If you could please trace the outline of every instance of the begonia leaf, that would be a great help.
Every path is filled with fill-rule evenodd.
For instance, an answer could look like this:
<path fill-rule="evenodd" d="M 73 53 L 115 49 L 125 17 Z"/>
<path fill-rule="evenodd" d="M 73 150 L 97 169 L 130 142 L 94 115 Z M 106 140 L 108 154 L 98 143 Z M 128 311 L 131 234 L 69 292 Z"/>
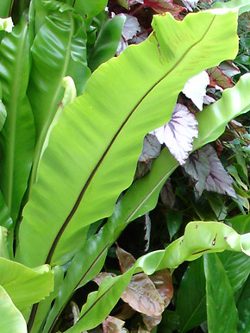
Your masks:
<path fill-rule="evenodd" d="M 195 105 L 196 105 L 199 110 L 202 110 L 204 97 L 206 96 L 206 89 L 209 83 L 209 77 L 206 71 L 204 71 L 194 76 L 187 81 L 182 91 L 186 96 L 186 97 L 190 98 Z"/>
<path fill-rule="evenodd" d="M 197 121 L 194 116 L 185 106 L 181 104 L 177 104 L 174 111 L 171 119 L 168 123 L 157 129 L 152 133 L 156 136 L 160 143 L 164 143 L 168 148 L 172 154 L 181 165 L 185 163 L 185 161 L 188 157 L 188 155 L 192 150 L 192 143 L 194 138 L 198 137 Z"/>
<path fill-rule="evenodd" d="M 139 158 L 139 161 L 142 162 L 149 162 L 150 160 L 155 158 L 159 156 L 161 149 L 161 145 L 160 143 L 154 135 L 150 134 L 149 134 L 144 138 L 143 150 Z"/>
<path fill-rule="evenodd" d="M 134 16 L 127 14 L 122 14 L 120 15 L 125 16 L 125 22 L 123 27 L 122 34 L 123 37 L 126 41 L 131 39 L 138 33 L 136 32 L 140 32 L 140 25 L 137 18 Z"/>
<path fill-rule="evenodd" d="M 217 155 L 214 149 L 211 145 L 207 145 L 191 155 L 187 161 L 184 166 L 185 171 L 196 181 L 195 188 L 200 196 L 204 190 L 215 192 L 222 194 L 226 194 L 232 197 L 236 197 L 235 191 L 232 186 L 233 180 L 229 175 L 224 168 Z"/>

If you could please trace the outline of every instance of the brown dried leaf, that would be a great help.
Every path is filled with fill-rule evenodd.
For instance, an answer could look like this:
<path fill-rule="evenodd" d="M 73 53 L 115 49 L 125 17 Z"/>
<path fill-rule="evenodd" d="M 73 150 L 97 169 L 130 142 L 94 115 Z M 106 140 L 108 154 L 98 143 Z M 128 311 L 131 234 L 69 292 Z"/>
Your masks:
<path fill-rule="evenodd" d="M 159 316 L 164 310 L 164 302 L 152 281 L 150 279 L 147 275 L 143 273 L 139 273 L 133 277 L 129 285 L 122 295 L 121 298 L 127 303 L 135 310 L 138 312 L 146 314 L 149 316 Z"/>
<path fill-rule="evenodd" d="M 151 281 L 153 282 L 157 290 L 164 302 L 164 306 L 167 307 L 169 304 L 173 296 L 173 290 L 172 277 L 169 270 L 165 269 L 167 270 L 161 270 L 150 276 Z"/>
<path fill-rule="evenodd" d="M 119 261 L 120 268 L 122 273 L 126 272 L 130 267 L 132 267 L 136 260 L 135 259 L 130 253 L 124 250 L 117 245 L 116 254 Z"/>
<path fill-rule="evenodd" d="M 162 318 L 162 316 L 160 315 L 155 317 L 149 316 L 143 314 L 142 316 L 143 320 L 143 324 L 144 323 L 146 327 L 148 332 L 152 332 L 150 331 L 155 327 L 161 322 Z"/>
<path fill-rule="evenodd" d="M 103 333 L 122 333 L 124 332 L 123 327 L 125 323 L 125 322 L 115 317 L 111 316 L 110 316 L 102 323 L 103 329 Z"/>

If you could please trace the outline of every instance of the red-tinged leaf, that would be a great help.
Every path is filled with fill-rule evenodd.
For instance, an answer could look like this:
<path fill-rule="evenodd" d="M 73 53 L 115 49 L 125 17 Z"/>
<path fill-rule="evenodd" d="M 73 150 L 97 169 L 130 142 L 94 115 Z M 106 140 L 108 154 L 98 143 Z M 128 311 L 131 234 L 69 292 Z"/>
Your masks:
<path fill-rule="evenodd" d="M 120 268 L 122 273 L 126 272 L 130 267 L 132 267 L 136 260 L 135 259 L 130 253 L 122 249 L 121 247 L 117 246 L 116 253 L 117 257 L 119 261 Z"/>
<path fill-rule="evenodd" d="M 232 197 L 236 197 L 236 194 L 232 186 L 233 180 L 226 171 L 220 161 L 214 149 L 211 145 L 208 145 L 192 154 L 187 161 L 183 167 L 187 173 L 196 181 L 195 188 L 198 194 L 201 195 L 204 190 L 215 192 L 222 194 L 226 194 Z"/>
<path fill-rule="evenodd" d="M 231 78 L 232 77 L 240 73 L 240 71 L 238 67 L 231 61 L 224 61 L 226 62 L 222 62 L 219 66 L 219 67 L 226 76 Z"/>
<path fill-rule="evenodd" d="M 215 68 L 208 70 L 208 72 L 210 79 L 210 86 L 214 87 L 218 86 L 224 89 L 229 88 L 234 86 L 232 79 L 223 73 L 223 72 L 219 67 L 215 67 Z"/>
<path fill-rule="evenodd" d="M 157 13 L 162 13 L 169 12 L 175 17 L 179 17 L 179 14 L 183 12 L 186 12 L 186 8 L 173 3 L 173 0 L 144 0 L 144 5 L 151 8 Z"/>
<path fill-rule="evenodd" d="M 102 324 L 103 329 L 103 333 L 122 333 L 124 332 L 123 327 L 125 323 L 125 322 L 115 317 L 111 316 L 109 316 Z"/>
<path fill-rule="evenodd" d="M 171 120 L 166 124 L 152 132 L 156 136 L 160 143 L 165 143 L 171 153 L 177 160 L 181 165 L 184 164 L 189 154 L 192 150 L 192 145 L 194 138 L 198 136 L 198 125 L 197 121 L 195 117 L 185 106 L 181 104 L 177 104 L 173 113 Z"/>
<path fill-rule="evenodd" d="M 159 316 L 164 310 L 164 302 L 152 281 L 150 279 L 147 275 L 143 273 L 138 274 L 133 276 L 129 285 L 123 293 L 121 297 L 123 301 L 129 304 L 132 308 L 138 312 L 145 314 L 149 316 Z"/>
<path fill-rule="evenodd" d="M 167 307 L 169 304 L 173 296 L 173 288 L 172 277 L 169 270 L 165 269 L 167 270 L 161 270 L 150 276 L 151 281 L 153 282 L 157 290 L 164 302 L 164 306 Z"/>

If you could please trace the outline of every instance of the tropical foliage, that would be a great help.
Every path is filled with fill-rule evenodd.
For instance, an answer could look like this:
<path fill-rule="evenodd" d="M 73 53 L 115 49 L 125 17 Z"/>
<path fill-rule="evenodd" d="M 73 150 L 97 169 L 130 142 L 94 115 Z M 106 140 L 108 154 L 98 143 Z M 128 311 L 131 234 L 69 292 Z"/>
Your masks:
<path fill-rule="evenodd" d="M 0 7 L 0 138 L 1 156 L 0 171 L 0 329 L 2 333 L 105 332 L 192 332 L 196 327 L 202 332 L 248 332 L 250 323 L 248 294 L 249 284 L 250 226 L 249 213 L 249 130 L 247 125 L 250 102 L 249 5 L 244 1 L 224 1 L 120 0 L 115 1 L 49 0 L 14 1 L 2 0 Z"/>

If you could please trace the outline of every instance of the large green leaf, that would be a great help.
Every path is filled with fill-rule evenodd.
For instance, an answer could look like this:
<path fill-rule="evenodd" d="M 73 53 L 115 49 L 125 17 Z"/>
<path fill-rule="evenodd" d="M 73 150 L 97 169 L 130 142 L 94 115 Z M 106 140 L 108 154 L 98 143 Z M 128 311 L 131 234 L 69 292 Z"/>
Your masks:
<path fill-rule="evenodd" d="M 248 1 L 244 0 L 231 0 L 233 1 L 225 2 L 217 2 L 212 6 L 215 8 L 224 8 L 228 9 L 232 8 L 237 9 L 239 10 L 239 14 L 241 14 L 250 10 L 250 5 Z"/>
<path fill-rule="evenodd" d="M 204 264 L 206 280 L 206 293 L 207 311 L 207 315 L 208 329 L 209 333 L 222 333 L 226 332 L 235 333 L 237 332 L 237 326 L 238 318 L 237 311 L 234 299 L 234 295 L 233 290 L 225 270 L 220 260 L 216 254 L 210 254 L 204 256 Z"/>
<path fill-rule="evenodd" d="M 45 21 L 39 30 L 32 46 L 32 67 L 28 92 L 35 120 L 37 131 L 37 141 L 34 164 L 32 172 L 31 183 L 35 182 L 37 168 L 40 158 L 41 150 L 49 127 L 54 117 L 63 96 L 63 79 L 67 74 L 73 78 L 77 88 L 78 93 L 82 92 L 84 86 L 89 75 L 89 71 L 86 64 L 86 34 L 84 29 L 83 22 L 80 18 L 75 16 L 71 9 L 63 12 L 51 13 L 51 15 L 45 17 Z"/>
<path fill-rule="evenodd" d="M 28 25 L 26 21 L 22 20 L 19 25 L 15 27 L 12 33 L 7 35 L 3 40 L 0 47 L 0 80 L 3 90 L 3 101 L 6 107 L 7 113 L 7 118 L 3 129 L 1 133 L 1 177 L 0 182 L 3 195 L 10 212 L 11 217 L 15 220 L 17 216 L 22 198 L 27 186 L 28 177 L 30 172 L 33 155 L 34 141 L 34 124 L 33 117 L 29 102 L 26 93 L 29 78 L 30 66 L 30 46 Z"/>
<path fill-rule="evenodd" d="M 155 16 L 153 23 L 154 31 L 148 39 L 139 45 L 130 47 L 119 56 L 99 67 L 92 76 L 83 95 L 75 100 L 64 112 L 58 124 L 52 131 L 49 144 L 40 165 L 38 181 L 34 186 L 30 199 L 23 213 L 24 218 L 20 228 L 19 245 L 17 259 L 32 266 L 45 262 L 54 264 L 68 260 L 81 244 L 81 230 L 91 223 L 111 214 L 116 200 L 120 193 L 131 184 L 144 137 L 147 133 L 170 119 L 178 95 L 187 79 L 205 68 L 213 66 L 226 58 L 233 58 L 237 51 L 236 21 L 238 15 L 230 10 L 227 14 L 215 14 L 211 12 L 203 12 L 187 16 L 183 22 L 177 21 L 169 14 L 162 16 Z M 202 62 L 195 61 L 202 56 Z"/>
<path fill-rule="evenodd" d="M 176 305 L 176 311 L 179 316 L 180 325 L 179 329 L 182 333 L 186 332 L 199 325 L 206 320 L 206 292 L 205 288 L 206 284 L 205 279 L 203 263 L 203 260 L 199 259 L 190 264 L 185 272 L 180 285 L 177 296 Z"/>
<path fill-rule="evenodd" d="M 237 234 L 233 229 L 222 223 L 214 222 L 190 222 L 186 227 L 184 235 L 172 243 L 166 249 L 150 253 L 138 259 L 135 264 L 128 271 L 121 275 L 114 278 L 108 277 L 100 286 L 99 290 L 90 294 L 86 303 L 82 308 L 79 320 L 73 327 L 66 331 L 68 333 L 78 333 L 96 327 L 110 312 L 113 307 L 118 301 L 121 294 L 127 286 L 133 274 L 142 271 L 149 275 L 154 273 L 156 270 L 160 270 L 166 268 L 176 268 L 186 260 L 192 261 L 200 257 L 206 253 L 210 253 L 221 252 L 225 250 L 242 251 L 244 246 L 244 251 L 248 252 L 250 249 L 250 234 L 241 235 Z M 231 288 L 231 294 L 222 297 L 224 300 L 227 296 L 227 301 L 233 301 L 233 295 Z M 230 311 L 233 306 L 232 302 L 231 307 L 226 303 L 220 313 L 223 312 L 226 305 Z M 224 275 L 220 276 L 220 272 L 218 272 L 218 278 L 224 282 Z M 229 292 L 231 287 L 227 279 L 226 287 Z M 45 326 L 43 333 L 49 332 L 49 326 Z M 220 293 L 223 293 L 223 284 L 219 285 L 221 289 Z M 210 270 L 206 278 L 210 278 L 211 272 Z M 230 330 L 222 332 L 235 332 Z M 210 266 L 207 270 L 213 269 Z"/>
<path fill-rule="evenodd" d="M 11 299 L 7 293 L 1 285 L 0 288 L 0 315 L 1 313 L 0 320 L 0 329 L 1 333 L 8 333 L 12 332 L 21 333 L 27 333 L 27 328 L 25 320 L 19 310 L 16 308 Z"/>
<path fill-rule="evenodd" d="M 130 222 L 154 208 L 158 200 L 158 196 L 162 186 L 178 165 L 178 163 L 165 148 L 153 165 L 149 174 L 141 179 L 135 182 L 117 204 L 114 213 L 108 221 L 106 225 L 100 230 L 98 234 L 91 237 L 74 258 L 67 272 L 66 278 L 60 289 L 59 295 L 48 317 L 48 322 L 53 322 L 59 313 L 67 303 L 74 290 L 90 281 L 101 269 L 105 259 L 109 246 L 114 243 L 119 235 Z M 197 120 L 203 128 L 203 137 L 199 137 L 201 142 L 208 142 L 215 139 L 224 131 L 226 118 L 229 121 L 242 112 L 246 112 L 247 108 L 245 104 L 250 106 L 250 100 L 246 98 L 246 92 L 250 85 L 250 75 L 243 77 L 235 87 L 229 90 L 227 94 L 223 94 L 221 101 L 216 103 L 211 107 L 204 109 L 203 112 L 205 116 Z M 244 270 L 239 274 L 234 274 L 234 269 L 230 269 L 232 277 L 241 284 L 247 275 L 248 268 L 247 264 L 248 258 L 244 259 L 244 254 L 235 253 L 231 253 L 227 255 L 244 261 Z M 250 216 L 243 216 L 229 221 L 236 228 L 242 225 L 241 229 L 235 229 L 242 233 L 250 231 L 247 227 Z M 239 96 L 238 100 L 239 104 L 232 105 L 230 109 L 234 110 L 235 114 L 231 113 L 231 119 L 225 117 L 225 107 L 229 105 L 228 101 L 234 98 L 228 96 Z M 217 117 L 217 122 L 214 131 L 209 126 L 205 127 L 208 117 L 212 118 Z M 229 260 L 226 265 L 233 263 Z M 219 103 L 220 109 L 215 105 Z M 235 264 L 231 267 L 236 269 Z M 84 266 L 82 263 L 84 257 Z M 195 145 L 198 149 L 198 144 Z"/>
<path fill-rule="evenodd" d="M 157 203 L 159 194 L 162 187 L 168 178 L 179 165 L 177 161 L 172 156 L 167 149 L 163 149 L 158 159 L 154 162 L 150 173 L 146 176 L 133 183 L 123 198 L 119 202 L 111 219 L 115 220 L 117 225 L 123 223 L 127 223 L 139 217 L 153 209 Z M 224 132 L 227 123 L 236 117 L 250 110 L 250 96 L 248 92 L 250 88 L 250 73 L 242 76 L 236 86 L 223 92 L 222 98 L 211 106 L 207 107 L 200 113 L 197 116 L 199 131 L 199 135 L 194 144 L 194 150 L 199 148 L 206 144 L 215 140 Z"/>
<path fill-rule="evenodd" d="M 15 305 L 21 310 L 22 310 L 35 303 L 43 299 L 50 294 L 53 289 L 54 280 L 53 278 L 53 274 L 49 267 L 46 265 L 33 269 L 29 268 L 18 263 L 4 258 L 0 258 L 0 285 L 4 287 L 4 288 L 10 296 Z"/>

